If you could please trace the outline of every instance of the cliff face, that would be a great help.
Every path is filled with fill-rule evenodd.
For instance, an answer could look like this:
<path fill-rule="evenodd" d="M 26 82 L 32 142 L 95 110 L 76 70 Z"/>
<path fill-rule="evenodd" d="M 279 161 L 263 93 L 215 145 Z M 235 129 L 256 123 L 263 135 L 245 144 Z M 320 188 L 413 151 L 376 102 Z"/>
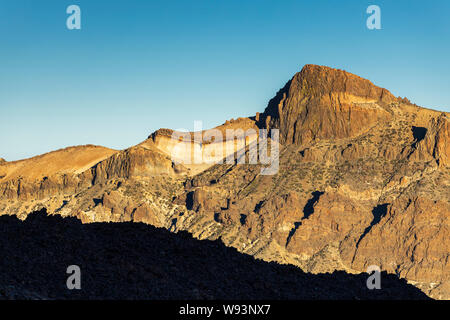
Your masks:
<path fill-rule="evenodd" d="M 432 155 L 437 162 L 440 166 L 450 166 L 450 122 L 449 116 L 445 114 L 441 114 L 437 119 L 432 119 L 432 120 L 427 131 L 428 134 L 425 137 L 424 144 L 420 145 L 422 153 Z"/>
<path fill-rule="evenodd" d="M 292 78 L 277 94 L 271 101 L 262 115 L 260 124 L 269 128 L 280 128 L 281 143 L 305 144 L 313 140 L 327 138 L 339 138 L 352 137 L 368 129 L 378 123 L 388 121 L 392 115 L 386 105 L 398 101 L 388 90 L 373 85 L 370 81 L 344 71 L 316 65 L 307 65 Z"/>
<path fill-rule="evenodd" d="M 450 298 L 449 234 L 450 204 L 450 114 L 417 107 L 360 77 L 343 71 L 321 66 L 307 65 L 288 82 L 269 103 L 265 111 L 253 117 L 229 121 L 215 129 L 221 132 L 231 129 L 280 129 L 279 171 L 273 175 L 261 175 L 261 164 L 240 164 L 236 163 L 187 165 L 175 163 L 172 158 L 175 141 L 171 140 L 172 130 L 159 130 L 142 143 L 123 151 L 88 146 L 59 151 L 19 162 L 0 163 L 0 212 L 24 219 L 29 212 L 45 207 L 49 213 L 77 217 L 83 222 L 128 221 L 143 222 L 175 232 L 186 230 L 199 239 L 220 239 L 225 245 L 237 248 L 241 252 L 269 261 L 292 264 L 312 273 L 331 272 L 335 270 L 357 273 L 366 271 L 368 266 L 375 265 L 390 273 L 406 279 L 434 298 Z M 193 139 L 186 151 L 191 158 L 196 145 L 210 155 L 222 150 L 224 157 L 228 155 L 224 143 L 209 139 L 201 144 Z M 235 141 L 250 144 L 255 137 L 238 136 Z"/>

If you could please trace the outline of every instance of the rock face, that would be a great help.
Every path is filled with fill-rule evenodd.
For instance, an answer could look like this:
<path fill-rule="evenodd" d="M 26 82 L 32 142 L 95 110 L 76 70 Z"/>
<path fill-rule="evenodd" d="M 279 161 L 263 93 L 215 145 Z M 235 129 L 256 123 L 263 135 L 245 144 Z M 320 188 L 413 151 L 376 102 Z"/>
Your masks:
<path fill-rule="evenodd" d="M 147 139 L 165 154 L 170 156 L 174 162 L 181 162 L 184 166 L 183 170 L 187 170 L 191 174 L 202 172 L 214 164 L 228 157 L 258 139 L 258 127 L 253 119 L 247 118 L 239 118 L 235 120 L 227 121 L 222 125 L 212 129 L 188 133 L 183 133 L 168 129 L 160 129 L 150 135 Z"/>
<path fill-rule="evenodd" d="M 398 100 L 387 90 L 374 85 L 369 81 L 344 71 L 316 65 L 307 65 L 292 78 L 277 94 L 271 101 L 260 119 L 260 124 L 269 128 L 280 128 L 281 143 L 305 144 L 313 140 L 327 138 L 345 138 L 352 137 L 380 122 L 388 121 L 391 115 L 385 106 Z"/>
<path fill-rule="evenodd" d="M 450 299 L 449 228 L 450 204 L 450 114 L 414 106 L 406 99 L 396 98 L 385 89 L 376 86 L 369 81 L 344 71 L 321 66 L 307 65 L 288 82 L 269 103 L 264 112 L 253 117 L 228 121 L 215 129 L 214 133 L 241 128 L 244 133 L 232 139 L 232 146 L 243 145 L 242 149 L 222 154 L 235 157 L 232 162 L 197 164 L 183 164 L 173 160 L 173 131 L 166 129 L 157 131 L 139 145 L 120 151 L 91 146 L 64 149 L 23 161 L 0 163 L 0 212 L 25 219 L 30 212 L 45 207 L 48 213 L 76 217 L 84 223 L 97 222 L 142 222 L 177 232 L 184 230 L 199 239 L 221 240 L 225 245 L 262 260 L 294 265 L 309 273 L 332 272 L 338 270 L 353 273 L 365 272 L 369 266 L 376 265 L 388 273 L 407 280 L 433 298 Z M 250 159 L 249 143 L 256 141 L 254 135 L 245 135 L 246 129 L 280 129 L 279 171 L 272 175 L 261 175 L 262 164 L 238 163 L 239 154 Z M 197 146 L 201 152 L 214 153 L 224 149 L 229 141 L 219 142 L 203 131 L 209 137 L 204 141 L 197 141 L 195 132 L 187 133 L 192 139 L 187 148 L 188 158 Z"/>
<path fill-rule="evenodd" d="M 432 155 L 440 166 L 450 166 L 450 123 L 448 115 L 443 113 L 436 119 L 432 119 L 428 129 L 426 129 L 425 137 L 423 144 L 420 145 L 422 154 L 427 154 Z"/>

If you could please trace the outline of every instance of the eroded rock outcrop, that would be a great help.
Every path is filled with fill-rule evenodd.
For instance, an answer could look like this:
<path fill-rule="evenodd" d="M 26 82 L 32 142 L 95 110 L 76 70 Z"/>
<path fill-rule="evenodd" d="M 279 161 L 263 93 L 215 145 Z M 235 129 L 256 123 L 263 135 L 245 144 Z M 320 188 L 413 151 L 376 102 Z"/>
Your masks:
<path fill-rule="evenodd" d="M 369 81 L 344 71 L 322 66 L 307 65 L 292 78 L 277 94 L 269 103 L 268 107 L 260 117 L 260 125 L 270 128 L 280 128 L 281 143 L 289 143 L 304 144 L 316 139 L 327 138 L 339 138 L 352 137 L 368 129 L 375 124 L 389 120 L 391 116 L 386 106 L 398 100 L 387 90 L 374 85 Z"/>
<path fill-rule="evenodd" d="M 427 128 L 415 128 L 417 135 L 416 139 L 418 140 L 417 145 L 417 152 L 413 155 L 415 159 L 421 159 L 434 158 L 439 166 L 450 166 L 450 117 L 443 112 L 438 118 L 432 118 Z"/>

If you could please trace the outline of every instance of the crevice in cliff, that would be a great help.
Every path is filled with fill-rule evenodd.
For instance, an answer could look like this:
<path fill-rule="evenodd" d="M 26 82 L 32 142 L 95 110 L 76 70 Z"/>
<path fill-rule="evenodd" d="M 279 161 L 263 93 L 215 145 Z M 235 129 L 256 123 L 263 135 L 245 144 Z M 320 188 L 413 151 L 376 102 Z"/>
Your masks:
<path fill-rule="evenodd" d="M 61 206 L 54 211 L 54 213 L 58 213 L 62 211 L 61 210 L 70 202 L 67 200 L 63 200 L 63 202 Z"/>
<path fill-rule="evenodd" d="M 176 232 L 177 230 L 177 224 L 178 218 L 173 218 L 171 221 L 171 223 L 168 229 L 171 232 Z"/>
<path fill-rule="evenodd" d="M 262 206 L 265 202 L 264 200 L 260 201 L 255 205 L 254 211 L 255 213 L 259 213 L 260 210 Z"/>
<path fill-rule="evenodd" d="M 386 215 L 387 211 L 387 207 L 390 203 L 384 203 L 386 204 L 377 205 L 377 206 L 373 208 L 372 212 L 373 216 L 373 219 L 370 224 L 364 231 L 360 237 L 356 244 L 356 249 L 358 248 L 359 244 L 363 238 L 367 235 L 374 226 L 380 222 L 382 218 Z"/>
<path fill-rule="evenodd" d="M 314 191 L 312 194 L 312 198 L 308 200 L 303 210 L 304 215 L 300 221 L 294 223 L 294 226 L 290 231 L 286 241 L 286 245 L 285 246 L 287 247 L 293 236 L 304 220 L 309 218 L 314 212 L 314 208 L 315 204 L 319 201 L 320 197 L 325 193 L 321 191 Z"/>
<path fill-rule="evenodd" d="M 287 247 L 291 240 L 293 236 L 297 230 L 300 226 L 302 222 L 300 220 L 299 222 L 295 222 L 294 225 L 294 226 L 290 231 L 286 241 L 286 245 L 285 246 Z"/>
<path fill-rule="evenodd" d="M 416 144 L 417 143 L 424 139 L 427 132 L 427 129 L 423 127 L 419 127 L 413 126 L 411 130 L 412 130 L 413 136 L 415 140 Z"/>
<path fill-rule="evenodd" d="M 309 200 L 308 201 L 303 210 L 304 214 L 304 218 L 303 216 L 302 220 L 309 218 L 309 216 L 313 214 L 314 212 L 314 208 L 315 204 L 319 201 L 320 195 L 321 197 L 324 193 L 325 192 L 318 191 L 314 191 L 312 194 L 313 197 Z"/>
<path fill-rule="evenodd" d="M 189 191 L 191 192 L 187 193 L 186 198 L 186 207 L 188 210 L 192 210 L 194 206 L 194 191 Z"/>
<path fill-rule="evenodd" d="M 412 126 L 412 128 L 411 128 L 414 140 L 413 141 L 410 148 L 411 148 L 409 153 L 407 156 L 407 158 L 411 158 L 410 157 L 417 149 L 418 144 L 425 138 L 427 132 L 427 128 L 421 127 Z"/>

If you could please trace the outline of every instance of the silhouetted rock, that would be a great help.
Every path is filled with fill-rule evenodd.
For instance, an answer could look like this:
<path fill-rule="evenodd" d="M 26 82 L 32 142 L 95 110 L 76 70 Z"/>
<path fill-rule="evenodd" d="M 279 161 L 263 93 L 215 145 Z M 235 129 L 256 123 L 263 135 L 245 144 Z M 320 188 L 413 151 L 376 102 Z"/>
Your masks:
<path fill-rule="evenodd" d="M 392 275 L 381 273 L 382 290 L 369 290 L 366 286 L 367 274 L 352 275 L 342 272 L 314 275 L 305 273 L 296 267 L 258 260 L 225 246 L 219 241 L 201 241 L 194 239 L 187 232 L 171 233 L 166 230 L 139 223 L 103 223 L 83 224 L 75 218 L 62 218 L 58 216 L 49 216 L 43 211 L 31 213 L 24 222 L 12 216 L 0 216 L 0 247 L 2 255 L 0 262 L 0 297 L 26 299 L 428 299 L 421 291 Z M 66 270 L 69 265 L 78 265 L 81 269 L 81 290 L 68 290 L 66 286 L 67 277 Z"/>

